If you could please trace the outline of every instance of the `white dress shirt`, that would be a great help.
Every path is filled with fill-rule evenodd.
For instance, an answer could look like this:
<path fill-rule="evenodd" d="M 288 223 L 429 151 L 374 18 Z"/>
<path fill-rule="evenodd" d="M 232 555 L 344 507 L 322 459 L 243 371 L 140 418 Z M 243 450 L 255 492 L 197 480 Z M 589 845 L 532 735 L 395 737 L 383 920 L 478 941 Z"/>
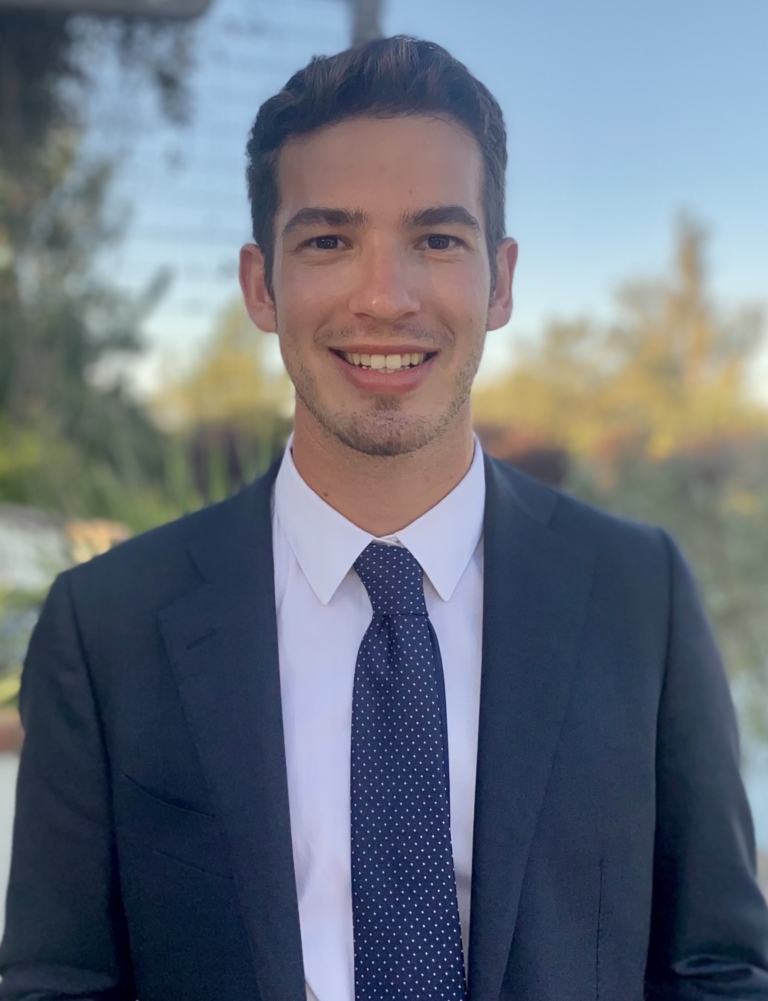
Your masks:
<path fill-rule="evenodd" d="M 374 537 L 343 517 L 308 486 L 295 468 L 289 443 L 274 486 L 273 541 L 278 643 L 292 839 L 305 974 L 309 1001 L 354 1001 L 354 973 L 350 843 L 350 754 L 353 681 L 358 650 L 372 615 L 369 597 L 352 564 Z M 452 843 L 465 957 L 468 943 L 474 803 L 481 662 L 483 580 L 482 530 L 485 498 L 483 455 L 476 441 L 473 462 L 466 476 L 440 503 L 395 535 L 377 541 L 406 546 L 424 569 L 425 602 L 440 645 L 445 681 L 449 754 Z"/>

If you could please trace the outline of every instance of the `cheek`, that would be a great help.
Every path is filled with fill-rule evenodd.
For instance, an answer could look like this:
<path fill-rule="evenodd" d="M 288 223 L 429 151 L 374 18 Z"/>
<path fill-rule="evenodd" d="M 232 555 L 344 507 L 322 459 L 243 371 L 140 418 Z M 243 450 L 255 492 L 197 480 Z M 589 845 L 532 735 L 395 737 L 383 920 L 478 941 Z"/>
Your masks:
<path fill-rule="evenodd" d="M 490 275 L 476 255 L 461 262 L 452 262 L 450 266 L 433 269 L 429 275 L 425 290 L 435 303 L 441 302 L 453 312 L 466 316 L 473 316 L 486 311 L 490 297 Z"/>
<path fill-rule="evenodd" d="M 467 283 L 454 280 L 445 288 L 436 305 L 442 315 L 443 322 L 455 333 L 457 351 L 464 354 L 474 351 L 477 341 L 482 339 L 485 335 L 487 325 L 489 292 L 486 282 L 471 280 Z"/>
<path fill-rule="evenodd" d="M 311 338 L 318 329 L 332 321 L 338 296 L 334 283 L 318 273 L 298 276 L 285 269 L 281 275 L 280 287 L 276 289 L 278 332 L 289 331 L 292 338 Z"/>

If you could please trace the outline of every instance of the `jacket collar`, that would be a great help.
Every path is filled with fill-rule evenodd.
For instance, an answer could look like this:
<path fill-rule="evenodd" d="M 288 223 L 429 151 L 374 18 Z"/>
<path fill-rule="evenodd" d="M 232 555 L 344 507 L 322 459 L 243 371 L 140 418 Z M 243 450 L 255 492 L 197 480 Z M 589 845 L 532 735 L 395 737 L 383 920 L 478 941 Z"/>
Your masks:
<path fill-rule="evenodd" d="M 485 474 L 482 450 L 476 441 L 473 461 L 468 472 L 446 497 L 410 525 L 382 540 L 361 529 L 329 505 L 303 481 L 293 461 L 289 442 L 276 479 L 274 491 L 274 508 L 275 518 L 305 576 L 322 605 L 329 602 L 358 557 L 372 541 L 383 541 L 404 546 L 414 555 L 442 599 L 446 602 L 450 599 L 476 548 L 482 533 L 485 499 Z"/>

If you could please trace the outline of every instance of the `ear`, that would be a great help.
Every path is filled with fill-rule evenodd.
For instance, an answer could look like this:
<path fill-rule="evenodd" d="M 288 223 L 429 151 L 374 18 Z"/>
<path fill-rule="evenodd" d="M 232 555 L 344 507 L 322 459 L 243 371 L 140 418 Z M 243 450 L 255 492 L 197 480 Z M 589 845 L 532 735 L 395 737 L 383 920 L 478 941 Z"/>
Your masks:
<path fill-rule="evenodd" d="M 275 307 L 266 285 L 264 269 L 264 256 L 259 247 L 251 243 L 243 246 L 240 251 L 239 272 L 239 280 L 248 314 L 259 329 L 268 332 L 275 332 L 277 327 Z"/>
<path fill-rule="evenodd" d="M 518 243 L 513 239 L 507 238 L 501 242 L 497 251 L 497 279 L 489 307 L 487 329 L 494 330 L 503 327 L 511 317 L 513 301 L 512 290 L 514 274 L 518 256 Z"/>

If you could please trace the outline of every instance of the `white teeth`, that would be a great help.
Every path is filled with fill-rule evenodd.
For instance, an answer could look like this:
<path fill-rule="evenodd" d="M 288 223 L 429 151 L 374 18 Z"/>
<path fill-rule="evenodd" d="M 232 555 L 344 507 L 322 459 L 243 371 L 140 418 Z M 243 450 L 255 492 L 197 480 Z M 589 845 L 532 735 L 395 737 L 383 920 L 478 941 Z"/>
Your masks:
<path fill-rule="evenodd" d="M 361 367 L 368 368 L 386 373 L 390 373 L 421 364 L 427 358 L 425 353 L 414 353 L 383 355 L 383 354 L 372 355 L 356 353 L 343 352 L 344 359 L 351 364 Z"/>

